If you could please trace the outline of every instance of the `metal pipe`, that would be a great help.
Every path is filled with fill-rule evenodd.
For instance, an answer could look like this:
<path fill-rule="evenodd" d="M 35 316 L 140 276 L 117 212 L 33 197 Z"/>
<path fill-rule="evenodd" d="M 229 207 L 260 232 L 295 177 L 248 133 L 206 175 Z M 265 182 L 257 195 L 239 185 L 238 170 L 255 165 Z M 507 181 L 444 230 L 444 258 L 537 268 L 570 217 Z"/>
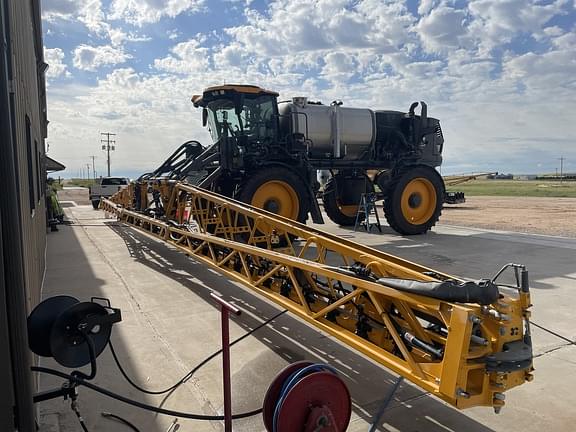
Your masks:
<path fill-rule="evenodd" d="M 232 432 L 231 394 L 230 354 L 229 333 L 229 313 L 231 312 L 236 315 L 240 315 L 241 311 L 233 305 L 227 302 L 213 292 L 209 295 L 220 305 L 221 315 L 222 347 L 223 369 L 223 381 L 224 403 L 225 432 Z"/>
<path fill-rule="evenodd" d="M 224 402 L 225 432 L 232 432 L 231 405 L 231 393 L 230 360 L 229 337 L 229 312 L 224 306 L 221 309 L 222 344 L 223 368 L 223 380 Z"/>
<path fill-rule="evenodd" d="M 223 168 L 219 167 L 214 170 L 214 171 L 198 184 L 198 188 L 199 187 L 206 189 L 210 188 L 214 181 L 218 179 L 221 175 L 222 173 L 222 169 Z"/>
<path fill-rule="evenodd" d="M 443 350 L 439 348 L 435 348 L 435 347 L 422 341 L 412 334 L 400 328 L 400 332 L 404 340 L 405 340 L 413 346 L 420 349 L 434 357 L 438 359 L 442 359 L 443 355 Z"/>
<path fill-rule="evenodd" d="M 528 293 L 530 292 L 529 281 L 529 276 L 528 272 L 524 266 L 521 270 L 521 282 L 520 286 L 523 293 Z"/>

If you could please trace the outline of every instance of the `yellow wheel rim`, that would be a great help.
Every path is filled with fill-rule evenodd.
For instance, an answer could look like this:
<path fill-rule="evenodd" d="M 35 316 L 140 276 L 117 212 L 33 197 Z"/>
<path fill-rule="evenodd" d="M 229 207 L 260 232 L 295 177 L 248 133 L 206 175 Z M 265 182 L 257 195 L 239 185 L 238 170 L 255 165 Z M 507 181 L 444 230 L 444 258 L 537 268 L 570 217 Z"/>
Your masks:
<path fill-rule="evenodd" d="M 278 180 L 272 180 L 261 185 L 255 192 L 251 201 L 252 205 L 282 216 L 295 220 L 297 220 L 299 214 L 300 206 L 299 198 L 295 190 L 286 182 Z"/>
<path fill-rule="evenodd" d="M 420 225 L 426 223 L 433 215 L 435 211 L 437 203 L 437 199 L 436 190 L 432 182 L 425 178 L 415 178 L 408 183 L 402 193 L 401 202 L 401 208 L 404 219 L 414 225 Z"/>
<path fill-rule="evenodd" d="M 358 206 L 356 205 L 342 205 L 338 203 L 338 207 L 339 207 L 341 213 L 348 217 L 356 217 L 356 216 L 358 212 Z"/>

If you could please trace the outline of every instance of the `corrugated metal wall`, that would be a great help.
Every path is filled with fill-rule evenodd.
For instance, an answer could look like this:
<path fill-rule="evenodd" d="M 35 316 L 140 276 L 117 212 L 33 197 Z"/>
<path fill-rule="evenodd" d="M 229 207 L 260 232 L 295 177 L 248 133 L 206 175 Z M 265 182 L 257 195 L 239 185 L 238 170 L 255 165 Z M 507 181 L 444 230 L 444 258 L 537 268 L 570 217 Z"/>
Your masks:
<path fill-rule="evenodd" d="M 8 0 L 10 18 L 12 66 L 13 113 L 16 125 L 16 141 L 17 165 L 23 237 L 23 247 L 27 298 L 29 311 L 39 302 L 42 282 L 45 266 L 46 231 L 45 178 L 44 164 L 46 129 L 45 88 L 43 72 L 43 51 L 39 4 L 38 0 Z"/>
<path fill-rule="evenodd" d="M 40 300 L 45 263 L 46 235 L 44 141 L 46 137 L 46 107 L 43 52 L 39 0 L 0 0 L 0 173 L 3 177 L 0 206 L 0 321 L 0 387 L 2 394 L 0 398 L 0 431 L 11 431 L 32 432 L 36 430 L 32 400 L 33 382 L 29 367 L 33 360 L 27 344 L 26 315 Z"/>

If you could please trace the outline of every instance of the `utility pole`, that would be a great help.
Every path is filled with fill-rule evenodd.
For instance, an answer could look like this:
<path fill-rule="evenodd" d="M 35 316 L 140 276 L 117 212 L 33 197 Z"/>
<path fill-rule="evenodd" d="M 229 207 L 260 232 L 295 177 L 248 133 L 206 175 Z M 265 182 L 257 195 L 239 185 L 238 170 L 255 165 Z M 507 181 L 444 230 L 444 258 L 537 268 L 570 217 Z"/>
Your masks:
<path fill-rule="evenodd" d="M 96 178 L 95 161 L 96 156 L 94 155 L 90 156 L 89 156 L 92 160 L 92 167 L 94 181 Z"/>
<path fill-rule="evenodd" d="M 105 136 L 107 138 L 105 139 L 101 139 L 101 143 L 105 143 L 102 146 L 102 150 L 105 150 L 107 153 L 107 163 L 108 177 L 110 177 L 110 151 L 115 151 L 115 140 L 111 140 L 110 137 L 113 137 L 117 135 L 114 133 L 105 132 L 107 133 L 101 133 L 101 136 Z"/>
<path fill-rule="evenodd" d="M 560 183 L 564 182 L 563 181 L 563 163 L 565 159 L 562 155 L 559 159 L 560 161 Z"/>

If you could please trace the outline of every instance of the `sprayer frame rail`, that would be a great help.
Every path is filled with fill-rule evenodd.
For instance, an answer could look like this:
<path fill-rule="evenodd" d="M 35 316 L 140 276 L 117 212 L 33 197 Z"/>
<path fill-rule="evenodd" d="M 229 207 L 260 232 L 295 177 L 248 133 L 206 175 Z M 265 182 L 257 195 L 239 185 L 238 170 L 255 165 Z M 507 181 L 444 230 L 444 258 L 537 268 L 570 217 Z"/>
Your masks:
<path fill-rule="evenodd" d="M 500 288 L 500 298 L 491 305 L 455 303 L 399 291 L 376 281 L 382 277 L 428 281 L 464 280 L 342 238 L 197 187 L 166 179 L 148 179 L 140 184 L 132 184 L 112 197 L 101 201 L 101 208 L 126 224 L 173 246 L 293 313 L 318 329 L 334 336 L 349 347 L 357 350 L 455 407 L 492 406 L 497 412 L 504 404 L 503 392 L 532 380 L 531 349 L 528 366 L 524 363 L 516 369 L 492 371 L 487 370 L 487 359 L 507 351 L 509 344 L 529 342 L 530 293 L 526 286 Z M 141 207 L 134 209 L 136 193 Z"/>

